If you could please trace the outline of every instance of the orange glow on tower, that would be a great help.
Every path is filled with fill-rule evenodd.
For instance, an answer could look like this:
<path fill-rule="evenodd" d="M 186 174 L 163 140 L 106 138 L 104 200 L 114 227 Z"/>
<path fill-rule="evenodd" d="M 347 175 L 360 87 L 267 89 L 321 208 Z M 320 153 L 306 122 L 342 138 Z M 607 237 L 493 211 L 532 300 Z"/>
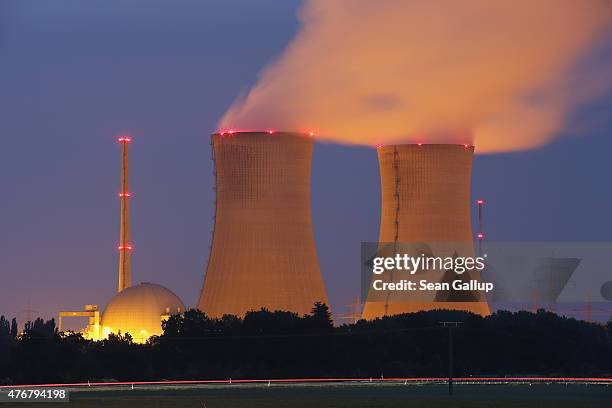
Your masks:
<path fill-rule="evenodd" d="M 429 251 L 438 256 L 474 256 L 474 251 L 470 212 L 470 182 L 474 147 L 470 145 L 436 144 L 417 143 L 402 145 L 386 145 L 377 149 L 380 168 L 382 201 L 379 243 L 379 251 L 388 256 L 384 251 L 399 246 L 418 248 L 413 256 Z M 461 297 L 443 298 L 446 293 L 416 296 L 393 293 L 380 297 L 370 290 L 364 306 L 363 318 L 368 319 L 391 315 L 437 309 L 467 310 L 480 315 L 489 315 L 489 310 L 486 300 L 479 292 Z M 428 278 L 440 282 L 446 278 L 444 274 L 437 275 L 429 274 Z M 480 272 L 472 271 L 468 274 L 472 279 L 480 280 Z M 392 277 L 397 281 L 403 277 L 399 272 Z"/>
<path fill-rule="evenodd" d="M 315 301 L 328 302 L 319 267 L 312 228 L 310 204 L 310 174 L 313 139 L 306 134 L 275 131 L 272 138 L 268 132 L 236 132 L 229 138 L 217 133 L 212 136 L 212 144 L 216 184 L 216 209 L 211 253 L 198 307 L 209 316 L 218 317 L 228 314 L 243 316 L 247 311 L 260 309 L 292 311 L 301 315 L 310 312 Z"/>

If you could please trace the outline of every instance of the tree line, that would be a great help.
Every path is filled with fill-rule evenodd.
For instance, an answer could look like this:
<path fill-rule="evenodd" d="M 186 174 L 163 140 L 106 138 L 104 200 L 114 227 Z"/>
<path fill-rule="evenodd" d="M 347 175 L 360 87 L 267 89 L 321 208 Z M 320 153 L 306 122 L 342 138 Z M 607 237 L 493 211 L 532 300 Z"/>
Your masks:
<path fill-rule="evenodd" d="M 207 379 L 341 377 L 442 377 L 446 375 L 448 364 L 448 330 L 439 324 L 443 321 L 459 321 L 463 323 L 454 332 L 454 367 L 456 376 L 505 376 L 528 375 L 557 376 L 612 376 L 612 320 L 605 325 L 568 318 L 543 310 L 534 313 L 499 311 L 485 317 L 466 312 L 441 310 L 404 314 L 334 327 L 328 306 L 316 302 L 310 314 L 302 316 L 290 312 L 262 310 L 249 312 L 242 318 L 230 315 L 215 320 L 195 308 L 173 316 L 163 323 L 163 334 L 152 338 L 145 344 L 134 344 L 129 333 L 110 336 L 102 341 L 87 340 L 79 333 L 57 331 L 54 320 L 39 319 L 26 323 L 23 332 L 17 333 L 17 321 L 0 317 L 0 384 L 103 381 L 137 381 L 171 379 Z"/>

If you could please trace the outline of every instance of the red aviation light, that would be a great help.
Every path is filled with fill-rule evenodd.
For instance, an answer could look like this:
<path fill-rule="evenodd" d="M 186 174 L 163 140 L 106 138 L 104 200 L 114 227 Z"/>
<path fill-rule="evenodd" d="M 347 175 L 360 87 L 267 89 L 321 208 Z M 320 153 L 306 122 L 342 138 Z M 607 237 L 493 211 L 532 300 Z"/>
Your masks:
<path fill-rule="evenodd" d="M 121 136 L 123 137 L 118 138 L 118 140 L 120 143 L 127 142 L 131 142 L 131 138 L 126 136 Z"/>
<path fill-rule="evenodd" d="M 127 192 L 121 192 L 123 193 L 119 193 L 119 197 L 131 197 L 131 193 Z"/>
<path fill-rule="evenodd" d="M 423 143 L 418 143 L 417 146 L 421 147 L 422 145 L 423 147 Z"/>
<path fill-rule="evenodd" d="M 118 250 L 124 250 L 131 251 L 133 249 L 131 245 L 127 245 L 129 246 L 118 246 Z"/>
<path fill-rule="evenodd" d="M 469 146 L 471 145 L 467 144 L 462 145 L 465 147 L 463 148 L 466 148 L 471 147 Z"/>
<path fill-rule="evenodd" d="M 271 135 L 275 132 L 272 130 L 268 130 L 267 133 Z"/>
<path fill-rule="evenodd" d="M 479 240 L 483 240 L 484 238 L 484 233 L 480 232 L 477 235 L 477 239 Z"/>
<path fill-rule="evenodd" d="M 479 205 L 483 205 L 484 204 L 484 200 L 483 199 L 479 199 L 475 202 Z"/>
<path fill-rule="evenodd" d="M 315 135 L 314 132 L 310 132 L 309 135 L 312 137 Z"/>
<path fill-rule="evenodd" d="M 379 144 L 378 143 L 377 148 L 382 148 L 382 146 L 383 145 Z"/>

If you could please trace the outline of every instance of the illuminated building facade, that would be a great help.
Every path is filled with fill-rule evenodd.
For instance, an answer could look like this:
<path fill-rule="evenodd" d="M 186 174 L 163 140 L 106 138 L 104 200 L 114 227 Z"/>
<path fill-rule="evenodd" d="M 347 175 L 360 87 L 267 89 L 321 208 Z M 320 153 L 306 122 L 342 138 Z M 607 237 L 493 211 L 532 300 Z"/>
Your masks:
<path fill-rule="evenodd" d="M 185 312 L 185 307 L 181 300 L 172 292 L 163 286 L 147 282 L 143 282 L 125 289 L 111 299 L 104 310 L 102 317 L 101 332 L 102 338 L 106 338 L 110 333 L 121 334 L 129 333 L 135 342 L 144 343 L 150 336 L 163 334 L 161 323 L 171 315 Z"/>

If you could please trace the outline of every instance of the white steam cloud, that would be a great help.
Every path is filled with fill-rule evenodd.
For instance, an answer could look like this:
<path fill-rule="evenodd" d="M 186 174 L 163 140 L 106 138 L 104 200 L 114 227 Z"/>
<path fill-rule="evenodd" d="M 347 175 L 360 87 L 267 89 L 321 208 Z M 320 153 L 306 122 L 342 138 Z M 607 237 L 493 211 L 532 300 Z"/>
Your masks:
<path fill-rule="evenodd" d="M 301 29 L 282 55 L 263 70 L 256 86 L 232 105 L 219 124 L 220 129 L 313 131 L 323 139 L 341 143 L 369 145 L 418 142 L 441 143 L 475 143 L 478 153 L 528 149 L 543 145 L 563 130 L 574 108 L 602 94 L 612 83 L 612 61 L 606 53 L 612 44 L 612 3 L 607 0 L 430 0 L 308 0 L 300 11 Z"/>

